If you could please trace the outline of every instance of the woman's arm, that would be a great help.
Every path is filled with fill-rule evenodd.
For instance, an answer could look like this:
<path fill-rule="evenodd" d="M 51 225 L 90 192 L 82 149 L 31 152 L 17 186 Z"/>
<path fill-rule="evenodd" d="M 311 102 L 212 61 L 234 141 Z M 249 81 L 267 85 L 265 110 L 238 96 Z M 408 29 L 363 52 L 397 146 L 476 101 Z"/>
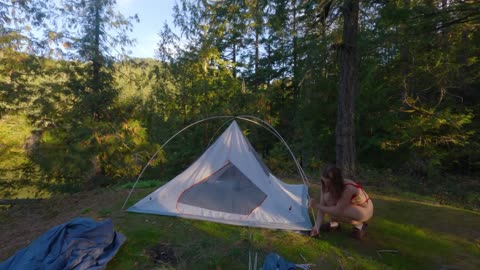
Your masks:
<path fill-rule="evenodd" d="M 351 188 L 347 186 L 342 194 L 340 198 L 334 206 L 316 205 L 319 210 L 330 215 L 337 216 L 342 216 L 344 209 L 351 204 L 350 200 L 352 195 L 353 195 L 353 192 Z"/>
<path fill-rule="evenodd" d="M 317 201 L 310 199 L 308 203 L 308 206 L 312 208 L 319 209 L 319 207 L 326 205 L 325 198 L 329 196 L 328 193 L 329 192 L 322 191 L 321 196 L 320 194 L 320 199 Z"/>
<path fill-rule="evenodd" d="M 309 203 L 309 207 L 315 208 L 316 209 L 320 209 L 318 208 L 322 207 L 323 204 L 320 202 L 315 202 L 312 200 L 310 200 Z"/>

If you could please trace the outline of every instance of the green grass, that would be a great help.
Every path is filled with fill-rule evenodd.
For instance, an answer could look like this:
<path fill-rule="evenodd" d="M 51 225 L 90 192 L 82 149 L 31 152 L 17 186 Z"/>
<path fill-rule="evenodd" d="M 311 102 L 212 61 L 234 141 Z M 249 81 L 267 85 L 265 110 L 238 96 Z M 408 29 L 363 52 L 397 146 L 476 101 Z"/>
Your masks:
<path fill-rule="evenodd" d="M 341 232 L 322 234 L 319 239 L 313 239 L 294 232 L 243 227 L 170 217 L 119 212 L 114 221 L 118 230 L 126 235 L 128 240 L 106 269 L 169 269 L 164 267 L 175 269 L 248 269 L 249 252 L 257 252 L 260 267 L 266 255 L 271 252 L 276 252 L 288 260 L 297 263 L 315 263 L 318 269 L 397 269 L 477 269 L 480 265 L 480 235 L 478 229 L 480 222 L 480 214 L 476 212 L 397 197 L 380 196 L 372 194 L 375 206 L 375 216 L 370 222 L 368 239 L 362 242 L 349 238 L 350 226 L 345 223 Z M 175 265 L 153 263 L 145 251 L 159 245 L 167 246 L 173 250 L 178 259 Z M 133 202 L 143 197 L 153 189 L 148 189 L 135 194 Z"/>
<path fill-rule="evenodd" d="M 153 269 L 248 269 L 249 253 L 258 255 L 258 266 L 261 266 L 266 255 L 271 252 L 276 252 L 287 260 L 297 263 L 313 263 L 319 269 L 480 269 L 480 213 L 451 206 L 437 204 L 430 201 L 420 201 L 408 196 L 391 196 L 370 192 L 375 208 L 374 218 L 369 222 L 368 237 L 364 242 L 349 238 L 351 227 L 347 224 L 342 224 L 342 231 L 338 232 L 321 234 L 319 238 L 315 239 L 293 232 L 234 226 L 216 223 L 164 216 L 130 213 L 120 210 L 129 191 L 119 187 L 115 189 L 103 189 L 44 200 L 37 205 L 0 212 L 0 226 L 9 232 L 4 235 L 21 235 L 21 231 L 11 224 L 25 224 L 25 230 L 30 230 L 29 225 L 21 219 L 29 219 L 41 221 L 50 221 L 49 226 L 57 225 L 59 220 L 67 220 L 74 216 L 88 216 L 98 219 L 111 218 L 115 225 L 115 229 L 126 236 L 127 240 L 107 266 L 109 270 L 118 269 L 133 270 Z M 136 189 L 127 205 L 131 205 L 157 188 Z M 169 250 L 174 260 L 163 261 L 153 258 L 154 251 Z M 0 254 L 4 259 L 6 254 Z"/>

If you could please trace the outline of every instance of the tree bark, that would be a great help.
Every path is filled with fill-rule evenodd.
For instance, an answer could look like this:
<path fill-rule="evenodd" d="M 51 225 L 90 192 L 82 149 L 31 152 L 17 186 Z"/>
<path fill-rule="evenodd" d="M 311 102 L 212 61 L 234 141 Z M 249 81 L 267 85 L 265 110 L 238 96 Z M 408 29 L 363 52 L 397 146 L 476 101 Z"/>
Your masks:
<path fill-rule="evenodd" d="M 101 25 L 100 11 L 101 5 L 99 0 L 96 0 L 94 8 L 95 8 L 95 19 L 94 23 L 95 29 L 94 35 L 93 54 L 92 62 L 93 60 L 93 72 L 92 76 L 94 92 L 97 96 L 101 90 L 101 86 L 100 71 L 101 67 L 100 44 L 100 23 Z M 93 117 L 94 121 L 97 121 L 99 117 L 99 105 L 97 100 L 93 105 Z"/>
<path fill-rule="evenodd" d="M 254 70 L 255 74 L 254 79 L 255 90 L 258 91 L 259 86 L 260 82 L 259 65 L 259 59 L 260 55 L 259 50 L 259 43 L 261 27 L 261 20 L 262 18 L 259 19 L 259 3 L 257 0 L 255 7 L 254 21 L 255 27 L 254 26 L 255 32 L 255 59 Z"/>
<path fill-rule="evenodd" d="M 343 38 L 343 43 L 340 47 L 341 58 L 340 77 L 340 81 L 337 116 L 336 135 L 336 166 L 342 169 L 345 177 L 355 177 L 356 163 L 355 134 L 355 124 L 354 120 L 355 110 L 355 98 L 358 91 L 357 43 L 358 27 L 359 4 L 357 0 L 344 0 L 344 4 L 343 11 L 344 15 Z"/>
<path fill-rule="evenodd" d="M 404 44 L 401 45 L 400 52 L 401 70 L 403 79 L 402 92 L 402 107 L 407 108 L 408 99 L 410 95 L 410 89 L 411 82 L 409 72 L 410 74 L 410 62 L 409 60 L 410 54 L 408 42 L 404 41 Z M 400 35 L 407 36 L 407 22 L 402 21 L 400 25 Z M 410 8 L 410 0 L 404 0 L 403 2 L 405 10 Z"/>
<path fill-rule="evenodd" d="M 298 62 L 297 41 L 297 4 L 296 0 L 292 0 L 293 16 L 293 34 L 292 32 L 293 40 L 293 86 L 294 102 L 295 106 L 294 111 L 296 111 L 296 107 L 297 105 L 299 92 L 298 85 Z"/>
<path fill-rule="evenodd" d="M 236 78 L 237 76 L 236 59 L 237 53 L 236 40 L 235 38 L 233 42 L 232 53 L 233 70 L 233 77 Z"/>

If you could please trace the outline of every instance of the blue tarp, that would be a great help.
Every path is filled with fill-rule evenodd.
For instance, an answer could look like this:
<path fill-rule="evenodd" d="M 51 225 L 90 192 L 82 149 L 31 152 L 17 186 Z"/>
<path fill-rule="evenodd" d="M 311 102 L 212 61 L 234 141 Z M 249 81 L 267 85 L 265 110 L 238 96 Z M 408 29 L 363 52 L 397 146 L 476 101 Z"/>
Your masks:
<path fill-rule="evenodd" d="M 272 252 L 267 255 L 264 261 L 264 263 L 262 267 L 262 270 L 288 270 L 295 269 L 296 265 L 294 263 L 286 261 L 286 260 L 279 255 L 275 253 Z"/>
<path fill-rule="evenodd" d="M 124 235 L 113 230 L 113 225 L 110 219 L 101 222 L 97 222 L 88 218 L 77 218 L 70 221 L 52 228 L 38 238 L 28 246 L 21 250 L 5 261 L 0 264 L 0 270 L 34 269 L 49 270 L 71 269 L 80 270 L 88 269 L 92 270 L 105 269 L 106 265 L 113 257 L 126 239 Z"/>

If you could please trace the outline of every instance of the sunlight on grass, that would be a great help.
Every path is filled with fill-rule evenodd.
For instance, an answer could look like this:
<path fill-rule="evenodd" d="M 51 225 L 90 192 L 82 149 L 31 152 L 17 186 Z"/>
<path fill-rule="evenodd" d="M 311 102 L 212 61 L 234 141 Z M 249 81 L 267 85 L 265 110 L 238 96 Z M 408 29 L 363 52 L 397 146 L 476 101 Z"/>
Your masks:
<path fill-rule="evenodd" d="M 230 226 L 218 223 L 206 222 L 196 222 L 192 225 L 194 226 L 198 229 L 201 230 L 206 233 L 212 237 L 213 237 L 224 240 L 224 241 L 231 240 L 238 232 L 239 227 Z"/>
<path fill-rule="evenodd" d="M 478 212 L 462 208 L 452 206 L 448 205 L 443 205 L 436 203 L 432 202 L 432 201 L 427 199 L 423 200 L 418 200 L 419 197 L 411 199 L 411 198 L 400 197 L 388 196 L 373 194 L 371 196 L 372 199 L 379 199 L 394 202 L 401 202 L 405 203 L 406 202 L 419 205 L 435 207 L 446 208 L 454 210 L 467 212 L 474 215 L 479 215 L 480 217 L 480 212 Z M 420 197 L 423 198 L 425 197 Z"/>
<path fill-rule="evenodd" d="M 409 254 L 415 257 L 425 257 L 432 253 L 440 255 L 443 254 L 447 254 L 451 247 L 451 244 L 447 240 L 427 232 L 412 225 L 395 223 L 388 220 L 377 218 L 375 222 L 376 226 L 376 233 L 377 233 L 383 236 L 376 239 L 376 242 L 389 248 L 399 250 L 405 254 Z"/>
<path fill-rule="evenodd" d="M 258 266 L 262 265 L 264 259 L 271 251 L 279 254 L 287 260 L 296 263 L 314 263 L 320 269 L 369 269 L 373 270 L 388 269 L 438 269 L 452 267 L 459 269 L 477 269 L 480 264 L 480 249 L 466 237 L 477 229 L 480 219 L 480 215 L 459 209 L 427 204 L 420 202 L 374 195 L 375 215 L 370 223 L 367 240 L 360 242 L 349 237 L 351 226 L 343 223 L 342 231 L 333 233 L 323 233 L 317 240 L 295 232 L 245 227 L 172 217 L 129 213 L 124 213 L 116 218 L 118 226 L 128 239 L 125 245 L 110 264 L 108 269 L 214 269 L 218 267 L 222 269 L 248 269 L 249 254 L 257 254 Z M 160 243 L 167 244 L 174 250 L 179 262 L 175 265 L 160 265 L 152 261 L 146 254 L 146 250 Z M 140 190 L 133 198 L 142 198 L 155 188 Z M 463 228 L 452 227 L 459 219 L 463 224 Z"/>
<path fill-rule="evenodd" d="M 131 225 L 124 229 L 119 229 L 119 231 L 127 236 L 127 241 L 114 258 L 109 264 L 112 268 L 110 269 L 134 269 L 138 266 L 146 266 L 151 265 L 148 258 L 145 253 L 145 248 L 156 244 L 162 237 L 165 231 L 156 229 L 156 228 L 147 222 L 143 222 L 137 218 L 136 220 L 139 224 Z"/>
<path fill-rule="evenodd" d="M 405 256 L 413 258 L 419 262 L 433 262 L 439 265 L 450 264 L 456 262 L 458 257 L 462 255 L 471 254 L 476 257 L 475 261 L 480 264 L 480 250 L 473 245 L 473 243 L 459 237 L 452 235 L 434 233 L 431 231 L 419 228 L 409 224 L 400 224 L 392 222 L 388 220 L 377 218 L 375 222 L 378 227 L 376 232 L 383 236 L 375 239 L 378 244 L 389 249 L 398 250 L 402 257 Z"/>

